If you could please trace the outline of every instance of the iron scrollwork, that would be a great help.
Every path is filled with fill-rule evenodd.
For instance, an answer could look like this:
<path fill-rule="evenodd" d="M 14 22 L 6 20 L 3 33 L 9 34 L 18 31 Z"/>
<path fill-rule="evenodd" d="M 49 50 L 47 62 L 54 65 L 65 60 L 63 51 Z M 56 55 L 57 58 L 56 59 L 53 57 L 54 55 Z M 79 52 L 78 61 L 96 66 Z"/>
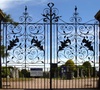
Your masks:
<path fill-rule="evenodd" d="M 83 23 L 79 23 L 82 21 L 81 17 L 78 16 L 77 8 L 75 5 L 75 14 L 74 12 L 73 17 L 71 17 L 70 21 L 73 23 L 69 24 L 71 23 L 64 23 L 59 25 L 58 36 L 58 56 L 59 60 L 67 62 L 66 61 L 66 60 L 71 59 L 75 60 L 75 63 L 79 63 L 83 62 L 87 60 L 92 60 L 90 61 L 94 60 L 94 55 L 95 47 L 94 43 L 95 45 L 95 31 L 93 27 L 94 27 L 94 25 L 85 23 L 81 24 Z"/>
<path fill-rule="evenodd" d="M 47 30 L 43 28 L 46 28 L 45 25 L 50 26 L 54 26 L 54 28 L 56 27 L 55 31 L 51 34 L 53 35 L 54 34 L 58 36 L 52 36 L 55 38 L 55 42 L 49 42 L 49 43 L 50 45 L 54 44 L 56 49 L 55 49 L 57 56 L 55 57 L 62 61 L 62 59 L 64 59 L 63 61 L 69 59 L 73 59 L 77 61 L 75 62 L 81 62 L 87 60 L 91 60 L 94 58 L 95 46 L 95 35 L 96 35 L 93 24 L 81 23 L 80 23 L 82 20 L 80 16 L 79 18 L 79 13 L 77 12 L 77 8 L 75 5 L 75 11 L 73 15 L 74 16 L 70 18 L 71 23 L 65 23 L 67 22 L 59 23 L 60 19 L 61 16 L 57 16 L 59 12 L 57 8 L 54 8 L 54 4 L 52 3 L 48 3 L 48 8 L 45 8 L 42 15 L 43 17 L 43 23 L 31 23 L 32 21 L 32 17 L 30 17 L 27 11 L 27 7 L 25 7 L 25 11 L 21 17 L 19 19 L 21 23 L 17 23 L 19 24 L 17 25 L 8 24 L 7 28 L 9 28 L 7 32 L 7 49 L 9 53 L 11 50 L 11 56 L 9 56 L 10 60 L 11 58 L 13 62 L 23 62 L 26 60 L 25 64 L 26 63 L 30 62 L 31 63 L 41 62 L 46 56 L 44 56 L 45 49 L 45 45 L 43 44 L 48 43 L 48 42 L 44 42 L 48 39 L 49 39 L 47 35 L 51 33 L 51 31 L 48 32 L 48 28 Z M 50 27 L 49 30 L 53 29 L 53 27 Z M 57 47 L 56 45 L 57 43 Z M 47 47 L 46 49 L 48 49 Z M 53 50 L 53 48 L 51 49 Z M 53 53 L 53 51 L 51 52 Z"/>
<path fill-rule="evenodd" d="M 16 24 L 18 25 L 8 24 L 7 28 L 8 26 L 7 31 L 7 48 L 8 46 L 7 50 L 9 53 L 10 54 L 9 57 L 10 62 L 17 63 L 21 63 L 19 64 L 26 63 L 24 64 L 30 63 L 34 63 L 39 62 L 40 64 L 42 60 L 43 62 L 44 56 L 44 34 L 43 25 L 36 23 L 35 24 L 30 22 L 32 22 L 32 17 L 30 16 L 29 15 L 27 11 L 27 7 L 25 5 L 25 12 L 23 13 L 23 17 L 22 15 L 19 19 L 21 23 Z"/>
<path fill-rule="evenodd" d="M 64 49 L 66 47 L 71 44 L 71 42 L 69 38 L 67 36 L 67 39 L 63 41 L 60 41 L 61 45 L 60 47 L 59 45 L 59 51 Z"/>
<path fill-rule="evenodd" d="M 35 47 L 36 46 L 41 50 L 43 50 L 43 46 L 41 45 L 41 41 L 38 41 L 37 37 L 33 37 L 32 41 L 31 39 L 31 45 L 33 42 Z M 35 38 L 36 38 L 36 39 L 35 40 Z"/>
<path fill-rule="evenodd" d="M 48 7 L 50 8 L 45 8 L 42 15 L 43 15 L 44 18 L 43 19 L 44 22 L 49 22 L 51 20 L 54 22 L 58 22 L 58 21 L 61 16 L 57 16 L 59 12 L 58 9 L 53 7 L 54 5 L 54 3 L 48 3 Z"/>

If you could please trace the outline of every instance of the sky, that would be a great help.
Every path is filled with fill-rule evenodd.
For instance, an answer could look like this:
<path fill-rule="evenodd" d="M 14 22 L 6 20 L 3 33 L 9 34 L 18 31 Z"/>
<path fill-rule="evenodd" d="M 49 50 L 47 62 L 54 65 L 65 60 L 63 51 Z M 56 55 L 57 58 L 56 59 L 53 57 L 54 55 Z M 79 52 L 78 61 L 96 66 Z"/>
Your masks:
<path fill-rule="evenodd" d="M 19 21 L 19 17 L 22 16 L 25 9 L 25 6 L 27 6 L 27 10 L 29 14 L 33 19 L 33 22 L 36 22 L 42 18 L 43 10 L 46 8 L 48 8 L 47 4 L 50 2 L 54 3 L 54 7 L 58 9 L 59 11 L 59 12 L 58 16 L 62 16 L 61 19 L 67 22 L 70 22 L 70 18 L 72 17 L 75 10 L 75 6 L 77 6 L 77 12 L 78 12 L 80 17 L 82 18 L 82 22 L 87 22 L 95 19 L 94 18 L 94 17 L 96 13 L 100 10 L 100 0 L 0 0 L 0 9 L 2 9 L 6 14 L 10 14 L 13 20 L 15 21 Z"/>
<path fill-rule="evenodd" d="M 0 9 L 1 9 L 8 14 L 10 14 L 12 18 L 16 21 L 18 21 L 19 17 L 23 14 L 25 6 L 27 6 L 29 15 L 32 16 L 33 20 L 33 22 L 35 22 L 42 18 L 42 16 L 44 8 L 47 8 L 47 4 L 50 2 L 52 2 L 56 5 L 53 7 L 56 7 L 59 11 L 59 15 L 62 16 L 62 19 L 68 22 L 69 22 L 70 17 L 72 17 L 72 14 L 73 16 L 75 6 L 77 6 L 79 15 L 82 19 L 83 22 L 86 22 L 90 20 L 94 19 L 94 16 L 97 12 L 98 11 L 100 10 L 100 0 L 0 0 Z"/>

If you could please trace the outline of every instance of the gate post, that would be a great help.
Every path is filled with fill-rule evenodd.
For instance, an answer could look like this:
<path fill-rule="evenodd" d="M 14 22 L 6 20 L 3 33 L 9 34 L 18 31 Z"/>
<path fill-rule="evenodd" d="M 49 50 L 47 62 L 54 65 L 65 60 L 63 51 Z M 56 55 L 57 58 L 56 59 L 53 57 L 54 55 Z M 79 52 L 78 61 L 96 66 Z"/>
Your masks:
<path fill-rule="evenodd" d="M 47 6 L 49 7 L 47 11 L 45 11 L 47 12 L 42 15 L 46 18 L 43 19 L 44 22 L 48 22 L 46 21 L 48 20 L 50 24 L 50 38 L 49 36 L 50 40 L 50 90 L 52 90 L 52 26 L 53 14 L 52 10 L 54 5 L 53 3 L 48 3 Z M 56 15 L 56 14 L 55 13 L 55 15 Z M 54 18 L 55 18 L 55 17 L 54 16 Z"/>
<path fill-rule="evenodd" d="M 43 14 L 42 14 L 44 18 L 43 21 L 47 23 L 49 20 L 50 28 L 50 90 L 52 90 L 52 71 L 53 73 L 52 68 L 52 64 L 53 66 L 52 60 L 53 56 L 52 55 L 53 51 L 52 50 L 52 42 L 53 38 L 51 37 L 53 36 L 52 33 L 53 35 L 52 29 L 52 25 L 54 22 L 58 22 L 58 19 L 61 17 L 56 15 L 59 15 L 55 12 L 59 9 L 55 8 L 53 8 L 54 4 L 55 3 L 50 2 L 52 3 L 48 3 L 47 6 L 50 8 L 47 8 L 43 11 L 47 11 Z"/>
<path fill-rule="evenodd" d="M 95 17 L 95 19 L 99 21 L 99 76 L 98 85 L 97 85 L 100 90 L 100 10 L 99 10 L 94 17 Z"/>
<path fill-rule="evenodd" d="M 52 90 L 52 8 L 54 4 L 53 3 L 49 3 L 48 5 L 50 9 L 50 90 Z M 50 5 L 51 5 L 51 6 L 50 7 Z"/>
<path fill-rule="evenodd" d="M 2 74 L 1 76 L 2 69 L 1 56 L 1 23 L 4 19 L 4 15 L 1 9 L 0 10 L 0 88 L 2 88 Z"/>

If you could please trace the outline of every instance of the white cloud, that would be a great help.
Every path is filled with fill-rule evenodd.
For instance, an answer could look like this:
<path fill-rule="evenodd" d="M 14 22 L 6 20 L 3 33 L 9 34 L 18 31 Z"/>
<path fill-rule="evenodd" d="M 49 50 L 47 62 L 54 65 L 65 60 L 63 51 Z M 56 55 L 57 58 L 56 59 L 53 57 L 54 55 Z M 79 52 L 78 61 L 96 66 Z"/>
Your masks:
<path fill-rule="evenodd" d="M 9 3 L 9 0 L 0 0 L 0 8 L 3 9 L 7 8 Z"/>
<path fill-rule="evenodd" d="M 42 5 L 46 3 L 47 3 L 48 0 L 0 0 L 0 9 L 4 10 L 9 9 L 15 7 L 19 5 L 25 4 L 28 5 L 26 4 L 36 5 L 40 5 L 38 4 Z"/>

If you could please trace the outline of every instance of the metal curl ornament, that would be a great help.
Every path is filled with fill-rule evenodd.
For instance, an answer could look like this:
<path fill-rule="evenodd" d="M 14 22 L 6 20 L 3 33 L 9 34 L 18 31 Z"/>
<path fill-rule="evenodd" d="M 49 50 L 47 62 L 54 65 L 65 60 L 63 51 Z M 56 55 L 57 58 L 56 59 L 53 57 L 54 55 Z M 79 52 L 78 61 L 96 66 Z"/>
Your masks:
<path fill-rule="evenodd" d="M 85 36 L 88 35 L 95 36 L 93 34 L 94 30 L 93 32 L 93 26 L 91 25 L 80 25 L 79 28 L 79 34 L 80 32 L 81 36 Z"/>
<path fill-rule="evenodd" d="M 29 25 L 29 30 L 31 34 L 42 34 L 43 32 L 43 26 L 41 25 L 31 25 L 30 27 Z"/>
<path fill-rule="evenodd" d="M 24 23 L 32 22 L 32 17 L 30 16 L 29 15 L 27 11 L 27 6 L 25 6 L 25 12 L 22 14 L 24 15 L 19 17 L 19 22 L 20 20 L 23 24 Z"/>
<path fill-rule="evenodd" d="M 55 3 L 48 3 L 48 7 L 50 8 L 45 8 L 43 11 L 42 17 L 43 16 L 44 17 L 43 20 L 45 22 L 49 22 L 50 21 L 54 22 L 58 22 L 58 19 L 62 16 L 57 16 L 59 11 L 58 10 L 57 8 L 53 8 L 54 4 Z"/>
<path fill-rule="evenodd" d="M 79 14 L 77 11 L 77 6 L 75 6 L 75 11 L 73 15 L 74 16 L 70 18 L 70 21 L 76 23 L 78 23 L 82 21 L 82 18 L 78 16 Z"/>
<path fill-rule="evenodd" d="M 71 25 L 62 25 L 60 26 L 61 32 L 59 29 L 59 33 L 60 33 L 68 35 L 72 33 L 74 29 L 75 28 Z"/>

